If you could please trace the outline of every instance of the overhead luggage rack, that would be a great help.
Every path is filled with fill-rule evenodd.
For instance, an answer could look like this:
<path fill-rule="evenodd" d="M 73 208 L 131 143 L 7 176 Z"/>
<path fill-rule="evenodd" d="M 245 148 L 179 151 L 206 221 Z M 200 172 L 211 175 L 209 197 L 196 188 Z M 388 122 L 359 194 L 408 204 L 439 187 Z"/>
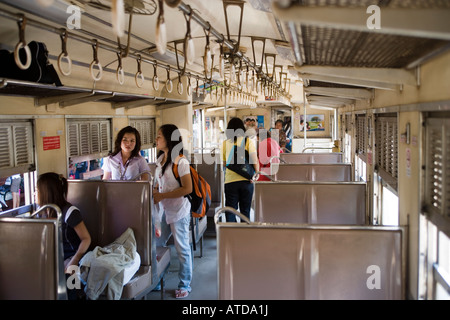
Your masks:
<path fill-rule="evenodd" d="M 95 90 L 84 88 L 61 86 L 57 86 L 24 81 L 0 78 L 0 95 L 20 96 L 25 97 L 31 97 L 35 99 L 35 106 L 41 106 L 53 103 L 59 103 L 60 107 L 68 107 L 92 101 L 111 103 L 111 108 L 124 108 L 129 109 L 147 105 L 152 105 L 157 106 L 157 110 L 161 109 L 174 107 L 189 104 L 189 100 L 175 99 L 138 94 L 101 90 Z"/>

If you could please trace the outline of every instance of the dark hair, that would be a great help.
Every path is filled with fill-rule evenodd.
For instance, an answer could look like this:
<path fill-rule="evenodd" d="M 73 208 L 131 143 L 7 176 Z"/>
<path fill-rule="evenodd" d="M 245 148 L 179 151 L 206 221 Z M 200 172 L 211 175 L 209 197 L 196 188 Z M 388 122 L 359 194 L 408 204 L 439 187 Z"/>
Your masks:
<path fill-rule="evenodd" d="M 40 175 L 37 181 L 36 186 L 38 191 L 39 205 L 42 206 L 48 204 L 54 204 L 58 206 L 61 210 L 68 203 L 66 199 L 68 191 L 68 183 L 66 178 L 59 174 L 53 172 L 49 172 Z"/>
<path fill-rule="evenodd" d="M 229 120 L 227 127 L 226 134 L 227 139 L 232 139 L 232 137 L 236 143 L 236 141 L 238 136 L 244 136 L 245 134 L 245 129 L 246 131 L 243 121 L 239 118 L 235 117 Z"/>
<path fill-rule="evenodd" d="M 130 133 L 135 135 L 136 139 L 136 144 L 131 154 L 131 158 L 134 157 L 138 156 L 141 148 L 141 138 L 138 130 L 133 127 L 129 126 L 122 128 L 117 135 L 114 146 L 114 150 L 111 154 L 111 156 L 114 156 L 120 152 L 121 152 L 121 143 L 123 138 L 126 133 Z"/>
<path fill-rule="evenodd" d="M 172 161 L 177 156 L 183 154 L 183 145 L 182 138 L 181 134 L 179 130 L 176 125 L 170 124 L 165 124 L 159 128 L 167 144 L 168 152 L 166 161 L 162 168 L 162 173 L 163 175 L 167 167 Z M 165 152 L 161 150 L 158 153 L 158 158 Z"/>
<path fill-rule="evenodd" d="M 280 123 L 283 125 L 283 120 L 279 119 L 275 121 L 275 124 Z"/>

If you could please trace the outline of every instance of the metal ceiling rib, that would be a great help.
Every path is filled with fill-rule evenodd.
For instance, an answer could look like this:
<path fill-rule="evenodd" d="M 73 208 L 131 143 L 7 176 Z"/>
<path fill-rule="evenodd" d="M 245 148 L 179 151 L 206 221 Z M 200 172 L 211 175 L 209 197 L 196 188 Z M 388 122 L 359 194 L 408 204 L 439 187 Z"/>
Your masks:
<path fill-rule="evenodd" d="M 0 95 L 6 95 L 28 97 L 35 98 L 35 105 L 40 106 L 52 103 L 59 103 L 61 107 L 68 107 L 91 101 L 111 103 L 112 108 L 126 108 L 128 109 L 148 105 L 157 106 L 157 109 L 167 108 L 189 104 L 189 100 L 173 99 L 146 95 L 134 94 L 101 90 L 91 90 L 83 88 L 69 87 L 64 86 L 56 87 L 56 86 L 23 81 L 7 79 L 0 79 Z"/>

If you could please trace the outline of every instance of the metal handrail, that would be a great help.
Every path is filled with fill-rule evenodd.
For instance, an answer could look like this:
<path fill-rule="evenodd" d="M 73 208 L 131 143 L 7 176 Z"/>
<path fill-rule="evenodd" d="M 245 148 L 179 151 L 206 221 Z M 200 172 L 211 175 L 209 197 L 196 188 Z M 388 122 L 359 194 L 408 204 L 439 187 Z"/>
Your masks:
<path fill-rule="evenodd" d="M 53 204 L 47 204 L 41 207 L 36 211 L 32 214 L 31 213 L 30 218 L 35 218 L 39 213 L 45 209 L 51 208 L 55 210 L 57 214 L 57 219 L 61 219 L 62 215 L 62 211 L 61 210 L 57 205 Z"/>
<path fill-rule="evenodd" d="M 305 150 L 314 149 L 324 149 L 329 150 L 335 148 L 333 147 L 305 147 L 302 151 L 303 154 Z"/>
<path fill-rule="evenodd" d="M 261 171 L 257 171 L 259 172 L 256 172 L 252 179 L 253 181 L 257 181 L 259 179 L 259 175 L 261 175 L 268 178 L 268 179 L 272 181 L 277 181 L 275 180 L 274 180 L 272 176 L 265 173 Z"/>
<path fill-rule="evenodd" d="M 154 178 L 152 172 L 150 170 L 146 170 L 144 171 L 139 173 L 129 180 L 134 181 L 135 181 L 144 174 L 146 173 L 149 174 L 149 177 L 148 181 L 153 182 Z"/>
<path fill-rule="evenodd" d="M 240 217 L 240 219 L 244 221 L 248 224 L 251 224 L 251 221 L 245 216 L 241 213 L 235 209 L 231 207 L 222 207 L 216 212 L 214 216 L 214 221 L 216 225 L 219 221 L 219 218 L 225 214 L 225 212 L 229 211 Z"/>
<path fill-rule="evenodd" d="M 269 159 L 269 163 L 272 164 L 272 160 L 277 158 L 278 159 L 279 159 L 281 163 L 287 163 L 283 158 L 282 160 L 280 156 L 273 156 Z"/>

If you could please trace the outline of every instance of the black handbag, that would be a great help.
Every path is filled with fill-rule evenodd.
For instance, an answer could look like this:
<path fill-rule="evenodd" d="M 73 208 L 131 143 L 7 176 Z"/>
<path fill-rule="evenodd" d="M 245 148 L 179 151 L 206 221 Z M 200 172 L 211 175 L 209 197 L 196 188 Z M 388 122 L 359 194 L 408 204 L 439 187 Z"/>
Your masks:
<path fill-rule="evenodd" d="M 27 69 L 23 70 L 17 66 L 14 57 L 14 53 L 6 50 L 0 50 L 0 77 L 48 84 L 54 84 L 57 86 L 63 86 L 56 71 L 52 64 L 49 62 L 47 46 L 44 43 L 35 41 L 27 43 L 31 53 L 31 64 Z M 26 55 L 25 51 L 22 47 L 19 51 L 19 56 L 21 61 L 26 61 Z"/>
<path fill-rule="evenodd" d="M 243 140 L 243 144 L 239 148 L 243 148 L 245 152 L 238 152 L 238 148 L 236 144 L 234 144 L 233 151 L 228 158 L 226 168 L 235 172 L 236 173 L 249 180 L 253 178 L 255 171 L 253 165 L 249 163 L 249 152 L 245 148 L 247 140 L 247 136 Z M 233 156 L 233 162 L 231 162 L 231 156 Z"/>

